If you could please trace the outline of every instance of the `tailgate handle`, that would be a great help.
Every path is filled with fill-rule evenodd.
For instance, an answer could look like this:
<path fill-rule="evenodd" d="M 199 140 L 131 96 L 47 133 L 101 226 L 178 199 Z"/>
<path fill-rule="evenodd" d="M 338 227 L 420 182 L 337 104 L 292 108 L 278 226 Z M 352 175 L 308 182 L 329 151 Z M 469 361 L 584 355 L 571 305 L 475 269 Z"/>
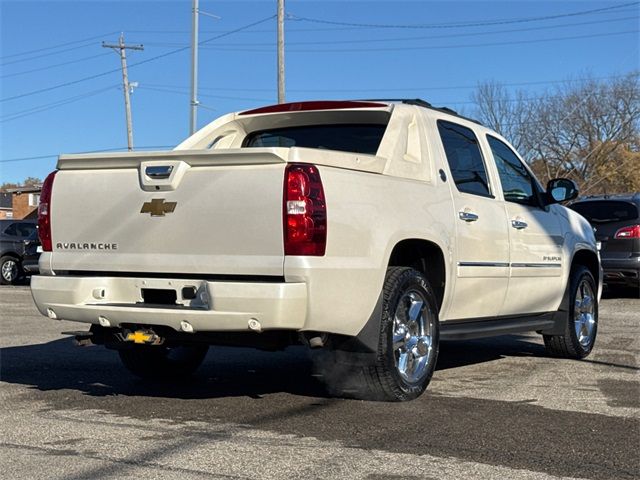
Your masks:
<path fill-rule="evenodd" d="M 153 179 L 165 179 L 169 177 L 173 169 L 173 166 L 148 166 L 145 170 L 145 174 L 149 177 Z"/>

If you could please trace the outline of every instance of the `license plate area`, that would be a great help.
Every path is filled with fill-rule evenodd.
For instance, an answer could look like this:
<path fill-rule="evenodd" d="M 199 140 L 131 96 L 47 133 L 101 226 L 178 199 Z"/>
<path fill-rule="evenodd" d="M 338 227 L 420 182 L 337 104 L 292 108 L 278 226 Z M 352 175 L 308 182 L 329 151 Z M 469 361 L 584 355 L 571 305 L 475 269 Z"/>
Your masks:
<path fill-rule="evenodd" d="M 177 305 L 177 293 L 175 289 L 141 288 L 141 294 L 144 304 L 157 305 Z"/>

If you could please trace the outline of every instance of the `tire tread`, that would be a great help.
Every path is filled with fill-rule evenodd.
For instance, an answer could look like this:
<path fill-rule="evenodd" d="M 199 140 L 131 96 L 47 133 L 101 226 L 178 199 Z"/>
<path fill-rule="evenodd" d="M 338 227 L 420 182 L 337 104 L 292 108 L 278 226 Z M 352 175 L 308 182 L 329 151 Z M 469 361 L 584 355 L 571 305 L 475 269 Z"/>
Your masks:
<path fill-rule="evenodd" d="M 577 286 L 585 275 L 588 277 L 592 284 L 594 294 L 598 295 L 595 282 L 591 273 L 584 265 L 577 265 L 572 268 L 570 273 L 569 284 L 570 291 L 569 295 L 569 309 L 565 323 L 563 335 L 543 335 L 544 344 L 547 352 L 550 356 L 558 358 L 579 359 L 586 357 L 591 351 L 595 342 L 595 336 L 588 350 L 586 350 L 579 344 L 575 334 L 573 323 L 574 293 Z M 597 299 L 593 299 L 596 304 L 596 319 L 597 317 Z"/>

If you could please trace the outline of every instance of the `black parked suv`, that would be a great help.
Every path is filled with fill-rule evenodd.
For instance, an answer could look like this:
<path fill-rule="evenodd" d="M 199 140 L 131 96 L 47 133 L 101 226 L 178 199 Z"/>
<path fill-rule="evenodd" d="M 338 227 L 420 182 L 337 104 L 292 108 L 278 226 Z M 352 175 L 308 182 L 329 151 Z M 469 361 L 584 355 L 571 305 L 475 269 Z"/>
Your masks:
<path fill-rule="evenodd" d="M 568 206 L 579 213 L 587 219 L 595 229 L 596 238 L 601 244 L 601 259 L 604 272 L 604 282 L 610 287 L 622 286 L 635 288 L 636 294 L 640 294 L 640 191 L 632 194 L 608 195 L 588 197 L 580 199 Z"/>
<path fill-rule="evenodd" d="M 28 250 L 36 248 L 39 243 L 37 237 L 37 224 L 35 220 L 22 220 L 0 219 L 0 284 L 15 284 L 24 274 L 23 266 L 22 264 L 25 254 Z"/>

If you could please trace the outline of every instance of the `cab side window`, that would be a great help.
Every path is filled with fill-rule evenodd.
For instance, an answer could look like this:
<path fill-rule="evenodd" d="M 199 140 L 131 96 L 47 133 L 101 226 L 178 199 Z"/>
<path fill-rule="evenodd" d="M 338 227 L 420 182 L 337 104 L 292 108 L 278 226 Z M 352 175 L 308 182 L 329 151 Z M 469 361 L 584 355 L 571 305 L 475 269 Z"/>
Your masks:
<path fill-rule="evenodd" d="M 31 236 L 35 233 L 36 229 L 36 225 L 35 224 L 27 223 L 23 223 L 18 225 L 18 231 L 19 235 L 26 238 Z"/>
<path fill-rule="evenodd" d="M 471 129 L 446 121 L 438 120 L 437 125 L 450 169 L 457 189 L 461 192 L 488 197 L 492 196 L 489 188 L 487 172 L 482 157 L 477 138 Z"/>
<path fill-rule="evenodd" d="M 487 135 L 487 139 L 491 149 L 496 165 L 502 187 L 505 200 L 511 202 L 534 206 L 538 205 L 534 178 L 528 171 L 516 155 L 506 144 L 494 137 Z"/>

